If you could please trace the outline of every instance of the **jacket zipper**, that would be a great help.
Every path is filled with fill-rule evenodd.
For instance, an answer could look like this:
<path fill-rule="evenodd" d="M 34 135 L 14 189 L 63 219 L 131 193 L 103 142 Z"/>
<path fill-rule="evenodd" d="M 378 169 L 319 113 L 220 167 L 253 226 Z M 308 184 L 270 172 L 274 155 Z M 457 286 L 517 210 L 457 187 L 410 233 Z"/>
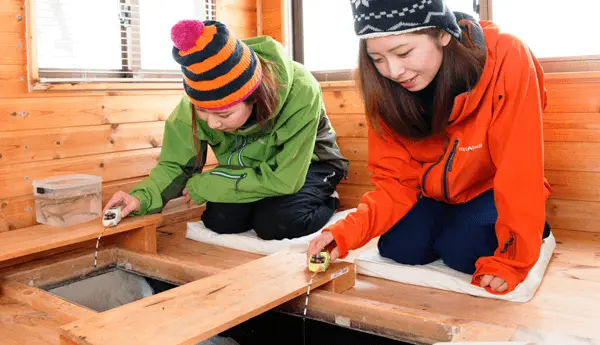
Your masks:
<path fill-rule="evenodd" d="M 448 193 L 447 176 L 447 172 L 452 171 L 452 167 L 453 161 L 455 155 L 455 151 L 459 141 L 458 139 L 455 139 L 452 149 L 450 152 L 446 161 L 445 168 L 443 175 L 443 190 L 445 199 L 448 200 L 449 198 Z"/>
<path fill-rule="evenodd" d="M 238 155 L 238 164 L 245 167 L 242 156 L 242 152 L 245 147 L 248 143 L 248 137 L 243 137 L 243 141 L 241 147 L 238 146 L 237 135 L 236 133 L 235 138 L 236 143 L 235 148 L 228 158 L 227 161 L 227 165 L 232 165 L 231 162 L 233 157 L 236 153 L 237 151 Z"/>
<path fill-rule="evenodd" d="M 243 144 L 242 142 L 242 146 L 240 149 L 238 153 L 238 162 L 241 166 L 245 167 L 245 165 L 243 161 L 242 154 L 244 149 L 247 144 L 247 137 L 244 137 Z"/>
<path fill-rule="evenodd" d="M 247 173 L 239 174 L 232 174 L 220 171 L 216 171 L 214 170 L 209 172 L 212 175 L 224 177 L 229 179 L 236 180 L 235 189 L 237 192 L 238 190 L 238 186 L 240 181 L 246 177 L 247 177 Z"/>
<path fill-rule="evenodd" d="M 501 253 L 505 253 L 509 250 L 509 260 L 513 260 L 516 254 L 516 246 L 514 233 L 510 232 L 510 238 L 505 242 L 502 251 L 501 249 Z"/>
<path fill-rule="evenodd" d="M 442 155 L 438 158 L 438 160 L 427 169 L 422 178 L 421 186 L 422 192 L 422 194 L 425 194 L 426 192 L 425 184 L 427 175 L 428 175 L 432 168 L 434 167 L 441 162 L 446 153 L 447 147 L 447 143 L 446 139 L 448 138 L 445 138 L 444 141 L 444 151 Z"/>

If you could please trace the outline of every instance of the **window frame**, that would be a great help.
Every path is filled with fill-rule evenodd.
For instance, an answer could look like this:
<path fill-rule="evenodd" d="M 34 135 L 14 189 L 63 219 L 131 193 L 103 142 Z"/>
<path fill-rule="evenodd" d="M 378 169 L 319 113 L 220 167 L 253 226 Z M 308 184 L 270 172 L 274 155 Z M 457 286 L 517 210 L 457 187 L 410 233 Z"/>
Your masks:
<path fill-rule="evenodd" d="M 600 55 L 593 55 L 589 56 L 553 57 L 538 59 L 543 68 L 545 73 L 564 73 L 587 72 L 593 72 L 600 71 Z M 304 63 L 304 57 L 303 18 L 303 0 L 292 0 L 292 6 L 293 46 L 294 59 L 300 63 Z M 352 70 L 346 69 L 343 70 L 310 71 L 319 82 L 345 81 L 352 80 Z M 495 0 L 479 0 L 480 20 L 493 20 L 492 2 Z"/>
<path fill-rule="evenodd" d="M 122 77 L 118 81 L 96 82 L 79 82 L 67 81 L 55 83 L 45 83 L 41 81 L 37 60 L 36 21 L 35 0 L 25 0 L 26 26 L 27 50 L 27 75 L 29 92 L 52 91 L 125 91 L 148 90 L 183 90 L 182 82 L 166 78 L 163 80 L 153 73 L 157 70 L 141 70 L 141 62 L 137 65 L 132 63 L 131 55 L 141 56 L 141 46 L 132 44 L 131 41 L 140 41 L 140 32 L 135 26 L 129 27 L 123 23 L 121 27 L 121 45 L 127 45 L 128 49 L 122 50 Z M 139 0 L 120 0 L 121 6 L 134 6 L 139 5 Z M 133 73 L 140 72 L 149 78 L 146 82 L 133 78 Z M 60 79 L 63 75 L 68 76 L 67 72 L 57 72 L 54 76 Z M 218 0 L 205 0 L 215 2 L 214 7 L 216 12 Z M 137 18 L 128 18 L 139 22 L 139 13 Z M 102 76 L 101 72 L 98 76 Z"/>

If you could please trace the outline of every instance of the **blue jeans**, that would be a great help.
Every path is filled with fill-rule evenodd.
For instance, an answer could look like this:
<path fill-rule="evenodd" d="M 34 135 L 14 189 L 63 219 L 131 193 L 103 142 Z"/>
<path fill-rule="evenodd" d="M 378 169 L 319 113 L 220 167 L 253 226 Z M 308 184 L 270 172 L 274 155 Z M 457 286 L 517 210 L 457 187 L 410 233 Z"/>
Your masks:
<path fill-rule="evenodd" d="M 399 263 L 413 265 L 424 265 L 441 258 L 447 266 L 458 271 L 470 274 L 474 273 L 476 259 L 486 256 L 492 256 L 498 247 L 495 226 L 498 216 L 494 200 L 494 192 L 490 190 L 464 204 L 456 205 L 450 205 L 427 198 L 420 199 L 412 209 L 396 224 L 387 232 L 380 237 L 378 244 L 380 255 L 393 260 Z M 545 221 L 543 239 L 550 235 L 550 225 Z"/>

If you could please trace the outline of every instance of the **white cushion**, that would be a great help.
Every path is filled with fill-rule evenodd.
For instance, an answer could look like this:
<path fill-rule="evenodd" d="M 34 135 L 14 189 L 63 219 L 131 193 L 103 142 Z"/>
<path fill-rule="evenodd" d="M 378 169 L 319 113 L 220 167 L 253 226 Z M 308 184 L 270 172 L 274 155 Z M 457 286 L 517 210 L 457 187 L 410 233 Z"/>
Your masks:
<path fill-rule="evenodd" d="M 459 272 L 448 267 L 440 259 L 428 265 L 415 266 L 400 264 L 392 260 L 380 256 L 377 248 L 372 248 L 361 253 L 355 260 L 357 273 L 403 283 L 457 292 L 482 297 L 506 300 L 516 302 L 527 302 L 533 297 L 541 282 L 556 245 L 555 237 L 551 233 L 543 242 L 539 258 L 525 280 L 512 291 L 506 294 L 498 295 L 490 293 L 483 288 L 471 284 L 472 275 Z"/>
<path fill-rule="evenodd" d="M 269 255 L 282 250 L 288 250 L 294 252 L 302 253 L 306 252 L 310 241 L 320 233 L 320 230 L 314 233 L 303 237 L 293 239 L 273 240 L 264 240 L 259 238 L 254 230 L 250 230 L 239 234 L 218 234 L 207 228 L 202 221 L 196 222 L 187 222 L 186 238 L 201 242 L 244 251 L 265 255 Z M 357 209 L 350 209 L 335 213 L 323 228 L 325 228 L 341 219 L 345 218 L 349 214 Z"/>

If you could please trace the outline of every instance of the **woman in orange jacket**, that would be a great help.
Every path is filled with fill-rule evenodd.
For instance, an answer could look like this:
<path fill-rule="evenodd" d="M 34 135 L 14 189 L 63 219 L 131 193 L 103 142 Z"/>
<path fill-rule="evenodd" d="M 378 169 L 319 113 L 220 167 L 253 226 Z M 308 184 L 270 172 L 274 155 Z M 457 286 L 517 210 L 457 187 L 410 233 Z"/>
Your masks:
<path fill-rule="evenodd" d="M 331 253 L 334 260 L 380 236 L 378 247 L 381 255 L 403 264 L 422 265 L 441 258 L 450 268 L 473 275 L 472 283 L 498 294 L 512 291 L 524 279 L 539 257 L 542 239 L 549 235 L 551 229 L 545 219 L 545 203 L 551 192 L 544 175 L 542 125 L 542 112 L 546 104 L 543 69 L 528 47 L 514 36 L 504 33 L 491 21 L 476 21 L 464 14 L 450 12 L 441 0 L 351 0 L 356 32 L 360 40 L 357 82 L 364 100 L 369 124 L 368 164 L 375 190 L 363 195 L 355 212 L 324 230 L 310 244 L 307 255 L 311 257 L 333 241 L 336 247 Z"/>

